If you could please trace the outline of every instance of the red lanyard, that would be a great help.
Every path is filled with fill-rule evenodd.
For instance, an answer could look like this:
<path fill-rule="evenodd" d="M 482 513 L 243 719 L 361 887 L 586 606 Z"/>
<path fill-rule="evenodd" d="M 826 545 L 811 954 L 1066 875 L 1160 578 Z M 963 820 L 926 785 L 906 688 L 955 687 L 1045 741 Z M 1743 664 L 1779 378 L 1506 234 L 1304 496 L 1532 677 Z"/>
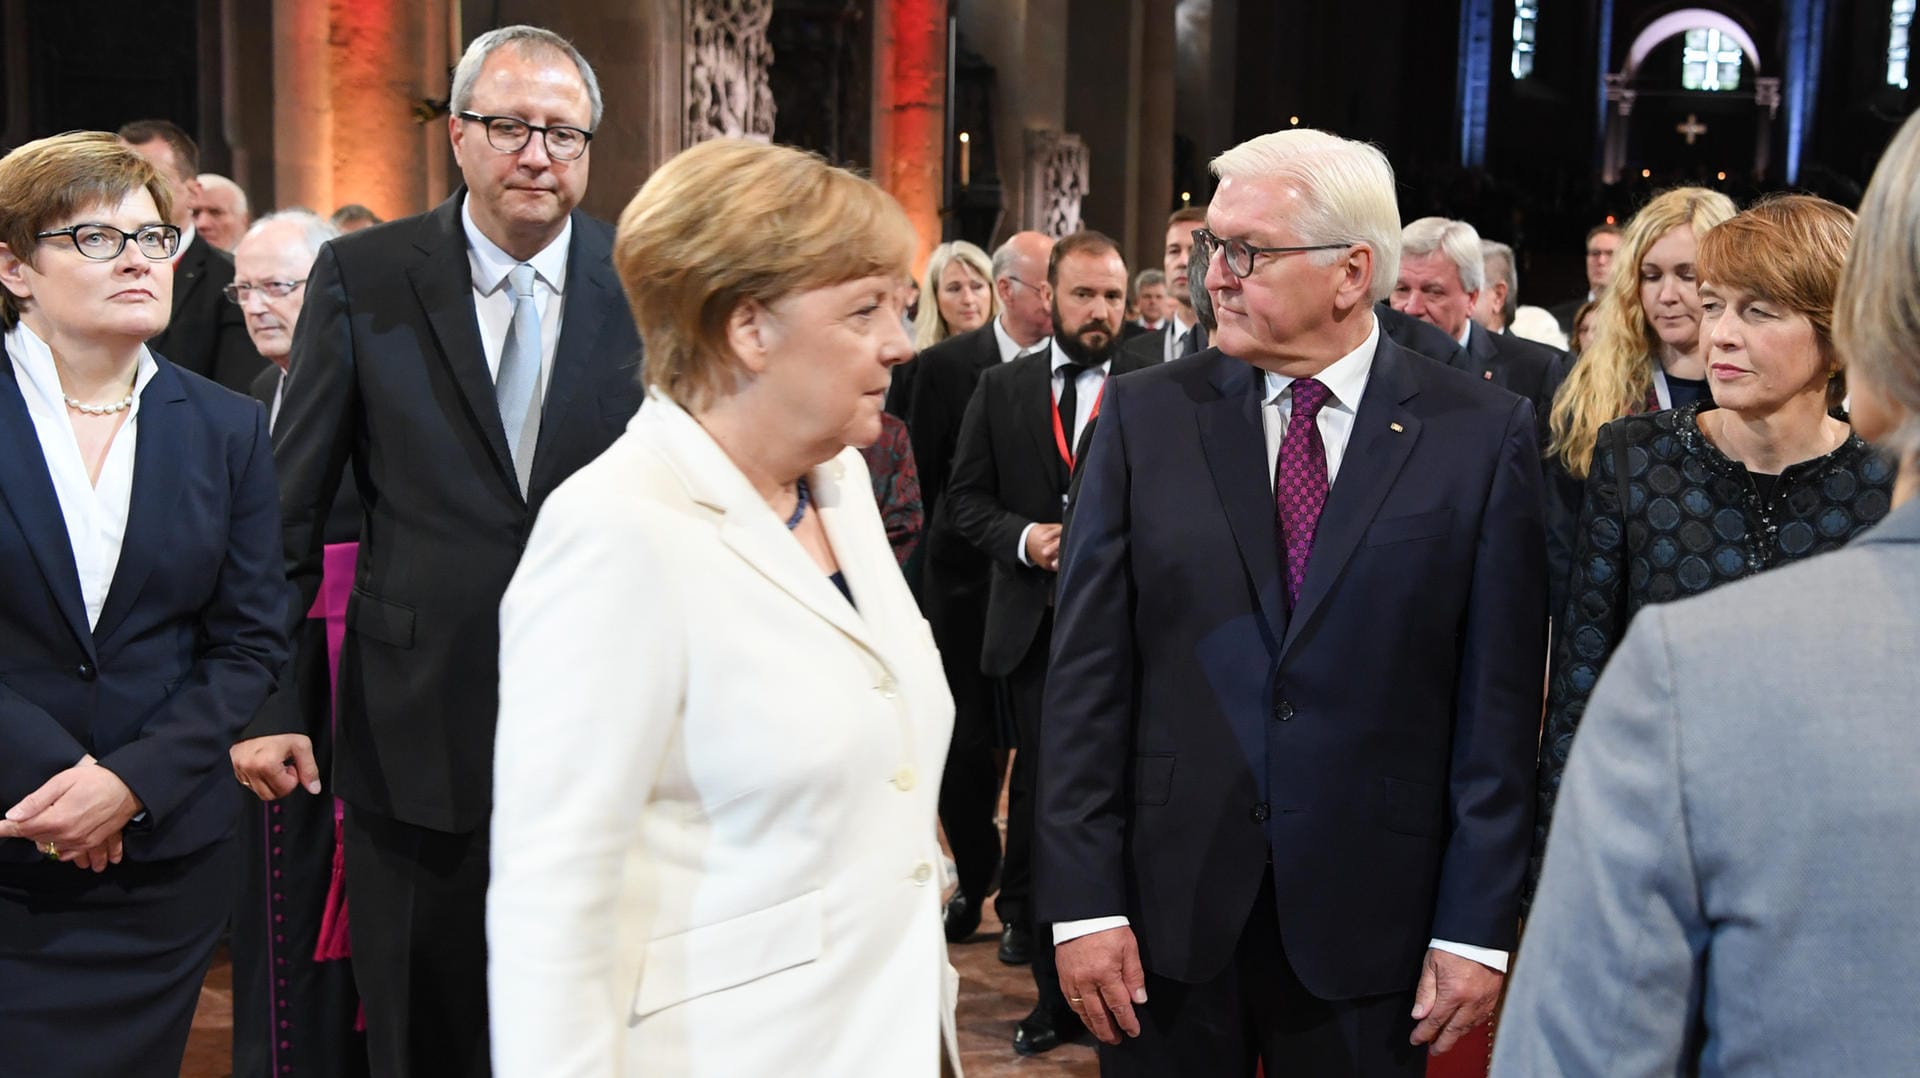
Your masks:
<path fill-rule="evenodd" d="M 1057 450 L 1071 473 L 1075 465 L 1075 454 L 1067 439 L 1059 413 L 1057 397 L 1053 402 L 1054 407 L 1050 408 L 1052 415 L 1052 428 Z M 1106 379 L 1104 377 L 1087 421 L 1090 425 L 1099 414 L 1104 393 Z"/>

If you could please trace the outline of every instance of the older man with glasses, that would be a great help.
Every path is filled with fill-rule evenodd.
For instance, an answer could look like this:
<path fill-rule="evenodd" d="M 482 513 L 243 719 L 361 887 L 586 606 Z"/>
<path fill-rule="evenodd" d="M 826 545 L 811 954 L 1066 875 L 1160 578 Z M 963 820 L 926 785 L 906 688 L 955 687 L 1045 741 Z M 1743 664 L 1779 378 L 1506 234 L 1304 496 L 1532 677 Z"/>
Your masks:
<path fill-rule="evenodd" d="M 602 99 L 591 67 L 569 41 L 536 27 L 512 25 L 477 37 L 455 68 L 447 129 L 465 186 L 434 211 L 332 240 L 321 252 L 308 280 L 274 441 L 282 482 L 286 554 L 300 598 L 290 617 L 301 622 L 320 588 L 328 518 L 341 476 L 350 468 L 361 481 L 364 536 L 340 659 L 335 793 L 346 802 L 343 830 L 355 976 L 364 1000 L 372 1068 L 383 1076 L 488 1074 L 485 917 L 498 676 L 498 606 L 540 507 L 556 486 L 612 444 L 640 404 L 640 343 L 610 261 L 611 228 L 575 210 L 586 189 Z"/>
<path fill-rule="evenodd" d="M 1539 463 L 1531 404 L 1479 378 L 1421 359 L 1383 335 L 1373 307 L 1394 282 L 1401 236 L 1391 168 L 1376 148 L 1316 131 L 1293 128 L 1230 149 L 1212 165 L 1221 180 L 1195 247 L 1217 324 L 1210 350 L 1110 381 L 1064 537 L 1044 709 L 1035 851 L 1037 919 L 1051 923 L 1063 995 L 1099 1039 L 1103 1075 L 1248 1074 L 1260 1060 L 1268 1074 L 1413 1075 L 1493 1011 L 1515 935 L 1519 886 L 1527 854 L 1546 619 Z"/>

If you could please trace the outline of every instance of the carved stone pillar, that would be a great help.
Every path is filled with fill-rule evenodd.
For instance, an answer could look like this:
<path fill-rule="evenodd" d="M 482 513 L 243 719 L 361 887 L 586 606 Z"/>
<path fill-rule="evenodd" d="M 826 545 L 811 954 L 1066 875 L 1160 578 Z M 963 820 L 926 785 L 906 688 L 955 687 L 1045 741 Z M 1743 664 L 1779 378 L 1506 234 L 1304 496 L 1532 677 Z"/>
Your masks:
<path fill-rule="evenodd" d="M 1627 86 L 1625 75 L 1609 73 L 1605 76 L 1606 96 L 1609 105 L 1602 163 L 1602 182 L 1608 184 L 1617 183 L 1624 169 L 1628 143 L 1628 129 L 1636 92 Z"/>
<path fill-rule="evenodd" d="M 686 146 L 717 137 L 742 137 L 767 142 L 773 138 L 775 109 L 768 73 L 774 60 L 766 32 L 773 13 L 773 0 L 687 0 L 683 68 L 685 75 L 685 124 L 683 141 Z"/>
<path fill-rule="evenodd" d="M 1780 77 L 1756 77 L 1755 82 L 1756 127 L 1755 154 L 1752 176 L 1757 181 L 1764 179 L 1770 166 L 1771 148 L 1771 133 L 1780 108 L 1782 97 L 1781 89 L 1782 81 Z"/>
<path fill-rule="evenodd" d="M 1035 230 L 1058 239 L 1082 228 L 1081 204 L 1089 189 L 1089 158 L 1086 146 L 1078 135 L 1042 129 L 1029 129 L 1026 134 L 1028 188 L 1025 203 L 1027 213 L 1021 228 Z"/>

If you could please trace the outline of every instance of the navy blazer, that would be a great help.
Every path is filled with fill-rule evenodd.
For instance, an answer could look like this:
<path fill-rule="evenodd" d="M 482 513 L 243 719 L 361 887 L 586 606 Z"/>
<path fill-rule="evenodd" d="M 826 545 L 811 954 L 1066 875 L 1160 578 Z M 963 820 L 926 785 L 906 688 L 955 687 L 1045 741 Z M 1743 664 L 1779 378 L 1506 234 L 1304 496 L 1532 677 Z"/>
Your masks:
<path fill-rule="evenodd" d="M 1287 608 L 1261 413 L 1262 372 L 1215 350 L 1111 380 L 1066 531 L 1043 719 L 1035 861 L 1038 920 L 1054 922 L 1123 914 L 1131 918 L 1146 967 L 1178 981 L 1203 981 L 1226 968 L 1266 873 L 1272 873 L 1282 943 L 1301 982 L 1319 998 L 1341 999 L 1411 990 L 1430 938 L 1510 950 L 1529 843 L 1546 621 L 1538 453 L 1528 401 L 1408 351 L 1382 335 L 1340 471 L 1328 494 L 1297 609 Z"/>
<path fill-rule="evenodd" d="M 277 491 L 265 416 L 257 403 L 155 357 L 159 369 L 142 392 L 130 510 L 122 551 L 98 624 L 90 630 L 64 517 L 11 360 L 0 356 L 0 573 L 8 582 L 0 591 L 0 803 L 10 806 L 89 753 L 126 782 L 146 813 L 124 833 L 127 858 L 150 862 L 192 853 L 230 834 L 242 802 L 226 751 L 263 701 L 287 653 Z M 28 842 L 0 842 L 0 861 L 32 860 L 38 856 Z"/>

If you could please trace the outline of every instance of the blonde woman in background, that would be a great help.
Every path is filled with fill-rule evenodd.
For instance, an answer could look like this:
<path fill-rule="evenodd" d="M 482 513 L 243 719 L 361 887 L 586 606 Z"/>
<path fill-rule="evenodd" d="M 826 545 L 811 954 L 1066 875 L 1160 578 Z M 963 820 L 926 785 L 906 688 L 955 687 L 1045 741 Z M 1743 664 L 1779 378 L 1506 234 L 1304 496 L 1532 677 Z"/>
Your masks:
<path fill-rule="evenodd" d="M 916 351 L 923 350 L 951 336 L 981 327 L 999 313 L 999 302 L 992 284 L 993 276 L 990 258 L 982 249 L 966 241 L 953 241 L 937 246 L 930 255 L 924 276 L 913 341 Z"/>
<path fill-rule="evenodd" d="M 1660 193 L 1628 222 L 1587 330 L 1592 342 L 1572 365 L 1550 408 L 1549 495 L 1547 510 L 1550 612 L 1557 620 L 1563 612 L 1575 529 L 1595 443 L 1601 426 L 1625 415 L 1677 407 L 1709 396 L 1700 330 L 1701 312 L 1696 269 L 1698 240 L 1707 230 L 1735 216 L 1736 207 L 1724 194 L 1704 188 L 1683 186 Z"/>

